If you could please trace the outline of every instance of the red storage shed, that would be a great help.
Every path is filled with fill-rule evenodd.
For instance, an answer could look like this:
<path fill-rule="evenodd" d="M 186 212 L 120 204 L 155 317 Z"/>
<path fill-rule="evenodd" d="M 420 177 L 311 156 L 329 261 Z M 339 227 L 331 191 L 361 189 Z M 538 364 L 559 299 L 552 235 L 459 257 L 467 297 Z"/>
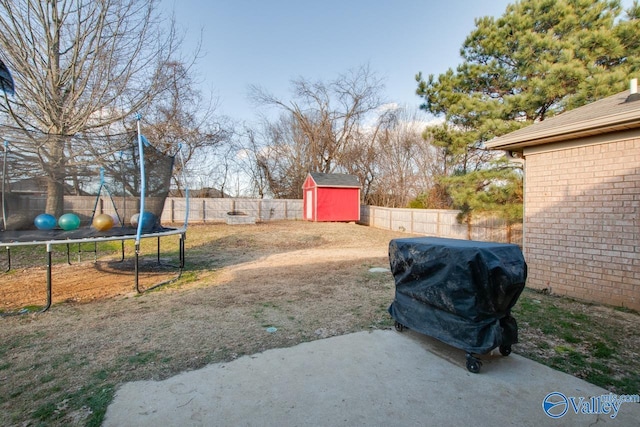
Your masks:
<path fill-rule="evenodd" d="M 303 216 L 306 221 L 326 221 L 345 222 L 356 221 L 360 220 L 360 191 L 361 187 L 357 177 L 353 175 L 343 174 L 312 173 L 307 176 L 303 186 Z"/>

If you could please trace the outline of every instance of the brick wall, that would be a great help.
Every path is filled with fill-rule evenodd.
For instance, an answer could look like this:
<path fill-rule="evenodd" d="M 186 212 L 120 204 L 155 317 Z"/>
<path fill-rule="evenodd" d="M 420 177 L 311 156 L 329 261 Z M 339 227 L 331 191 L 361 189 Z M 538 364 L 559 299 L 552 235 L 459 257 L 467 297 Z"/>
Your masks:
<path fill-rule="evenodd" d="M 555 148 L 526 151 L 524 254 L 529 267 L 528 286 L 540 289 L 547 288 L 553 293 L 568 295 L 576 298 L 636 309 L 640 308 L 640 138 L 611 142 L 591 143 L 587 145 L 566 145 Z"/>

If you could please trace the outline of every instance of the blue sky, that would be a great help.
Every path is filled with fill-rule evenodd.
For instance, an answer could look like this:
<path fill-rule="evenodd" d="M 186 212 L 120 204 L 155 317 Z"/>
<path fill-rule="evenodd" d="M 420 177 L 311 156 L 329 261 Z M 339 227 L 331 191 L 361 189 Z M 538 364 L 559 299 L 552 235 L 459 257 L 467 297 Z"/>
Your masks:
<path fill-rule="evenodd" d="M 300 77 L 313 80 L 328 81 L 349 70 L 365 64 L 385 79 L 387 100 L 401 104 L 419 105 L 420 100 L 415 94 L 415 74 L 421 70 L 425 75 L 442 73 L 460 63 L 459 50 L 465 38 L 474 28 L 474 18 L 482 16 L 501 16 L 511 0 L 452 0 L 440 1 L 418 0 L 322 0 L 318 1 L 294 0 L 161 0 L 161 6 L 167 13 L 174 12 L 178 27 L 185 35 L 185 52 L 193 51 L 198 39 L 202 37 L 202 52 L 196 68 L 197 78 L 205 92 L 212 90 L 219 98 L 218 112 L 237 120 L 251 121 L 256 119 L 255 108 L 247 97 L 249 84 L 257 85 L 284 99 L 289 99 L 290 80 Z"/>

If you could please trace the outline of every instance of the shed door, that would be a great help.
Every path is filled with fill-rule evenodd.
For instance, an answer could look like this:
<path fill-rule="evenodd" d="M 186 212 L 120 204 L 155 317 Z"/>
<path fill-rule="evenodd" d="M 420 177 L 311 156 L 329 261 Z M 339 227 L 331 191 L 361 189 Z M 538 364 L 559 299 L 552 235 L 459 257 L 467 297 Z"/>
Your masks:
<path fill-rule="evenodd" d="M 312 220 L 313 218 L 313 214 L 312 210 L 313 204 L 313 191 L 311 190 L 307 190 L 306 205 L 306 219 L 308 220 Z"/>

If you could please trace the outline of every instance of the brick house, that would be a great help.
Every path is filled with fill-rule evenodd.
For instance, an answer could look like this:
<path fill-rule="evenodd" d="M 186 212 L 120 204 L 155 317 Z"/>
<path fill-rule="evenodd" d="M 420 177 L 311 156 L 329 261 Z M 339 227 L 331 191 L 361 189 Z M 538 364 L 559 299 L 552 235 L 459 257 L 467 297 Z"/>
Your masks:
<path fill-rule="evenodd" d="M 640 310 L 640 96 L 635 89 L 636 85 L 632 81 L 632 89 L 561 114 L 498 138 L 486 144 L 487 148 L 503 150 L 524 160 L 525 203 L 523 250 L 529 267 L 528 286 L 581 299 Z"/>

